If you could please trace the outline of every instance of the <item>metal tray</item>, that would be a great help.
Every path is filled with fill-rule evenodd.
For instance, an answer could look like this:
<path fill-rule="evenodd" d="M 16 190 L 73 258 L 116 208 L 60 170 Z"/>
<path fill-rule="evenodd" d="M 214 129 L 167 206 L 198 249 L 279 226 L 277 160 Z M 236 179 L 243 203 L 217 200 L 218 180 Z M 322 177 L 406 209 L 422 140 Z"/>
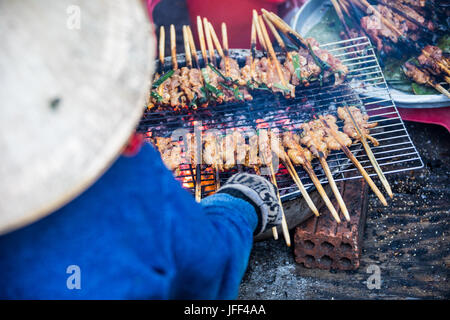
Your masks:
<path fill-rule="evenodd" d="M 319 23 L 323 18 L 328 8 L 332 7 L 330 0 L 310 0 L 294 13 L 288 22 L 290 26 L 302 35 L 305 35 Z M 404 92 L 393 88 L 389 86 L 390 93 L 392 98 L 398 107 L 407 108 L 431 108 L 446 107 L 450 106 L 450 99 L 441 94 L 429 95 L 416 95 Z M 338 41 L 338 39 L 334 39 L 334 41 Z M 338 20 L 337 23 L 341 23 Z M 325 38 L 328 35 L 324 35 Z"/>

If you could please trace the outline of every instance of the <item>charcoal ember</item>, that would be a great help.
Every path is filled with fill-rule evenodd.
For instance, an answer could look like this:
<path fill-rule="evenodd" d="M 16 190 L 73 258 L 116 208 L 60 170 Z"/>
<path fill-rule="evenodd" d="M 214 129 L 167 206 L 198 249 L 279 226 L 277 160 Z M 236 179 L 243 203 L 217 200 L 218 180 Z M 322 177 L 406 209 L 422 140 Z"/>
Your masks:
<path fill-rule="evenodd" d="M 323 207 L 320 211 L 320 217 L 314 216 L 298 226 L 295 231 L 294 240 L 294 249 L 296 262 L 308 268 L 347 270 L 353 270 L 358 268 L 360 264 L 361 249 L 367 210 L 367 183 L 362 180 L 354 180 L 342 181 L 338 183 L 340 191 L 349 211 L 351 219 L 347 222 L 339 210 L 342 222 L 339 224 L 335 221 L 327 208 Z M 336 208 L 340 208 L 334 200 L 333 204 Z"/>

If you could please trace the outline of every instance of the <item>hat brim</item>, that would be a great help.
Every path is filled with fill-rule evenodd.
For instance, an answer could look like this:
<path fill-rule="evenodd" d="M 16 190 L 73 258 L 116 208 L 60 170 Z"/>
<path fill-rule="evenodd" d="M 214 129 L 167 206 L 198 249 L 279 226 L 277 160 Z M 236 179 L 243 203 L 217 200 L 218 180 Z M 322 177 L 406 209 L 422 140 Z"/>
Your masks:
<path fill-rule="evenodd" d="M 90 186 L 116 159 L 142 116 L 150 86 L 154 57 L 155 42 L 146 11 L 139 0 L 99 1 L 68 1 L 6 1 L 0 3 L 0 41 L 4 49 L 0 55 L 0 81 L 2 88 L 0 92 L 0 183 L 0 235 L 38 220 L 69 202 Z"/>

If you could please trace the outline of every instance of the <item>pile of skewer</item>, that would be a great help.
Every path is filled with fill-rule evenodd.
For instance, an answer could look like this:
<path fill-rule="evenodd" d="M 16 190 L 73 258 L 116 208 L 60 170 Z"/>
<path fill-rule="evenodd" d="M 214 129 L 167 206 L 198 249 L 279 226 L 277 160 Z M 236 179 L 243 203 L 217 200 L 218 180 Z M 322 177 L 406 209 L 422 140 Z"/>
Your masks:
<path fill-rule="evenodd" d="M 277 186 L 276 175 L 273 164 L 273 155 L 277 156 L 282 162 L 314 214 L 319 216 L 319 212 L 308 194 L 294 166 L 301 166 L 309 176 L 336 221 L 341 222 L 339 215 L 327 195 L 313 169 L 311 162 L 313 158 L 317 158 L 329 182 L 345 220 L 350 221 L 349 213 L 334 180 L 326 159 L 332 150 L 342 150 L 356 167 L 383 204 L 387 205 L 386 199 L 361 164 L 348 148 L 356 141 L 361 142 L 377 174 L 390 198 L 394 197 L 391 189 L 369 146 L 368 141 L 377 147 L 378 141 L 369 134 L 369 130 L 378 124 L 368 122 L 369 116 L 364 114 L 356 107 L 344 106 L 338 108 L 337 115 L 345 123 L 341 132 L 337 125 L 335 116 L 329 114 L 320 116 L 308 122 L 301 124 L 302 133 L 298 135 L 288 127 L 284 127 L 289 131 L 279 133 L 273 130 L 259 129 L 257 133 L 246 138 L 242 131 L 236 130 L 222 137 L 209 133 L 204 134 L 200 133 L 189 134 L 185 141 L 184 156 L 183 160 L 183 147 L 179 141 L 172 141 L 171 138 L 153 137 L 153 142 L 160 152 L 164 162 L 171 170 L 175 170 L 183 164 L 189 163 L 196 168 L 195 195 L 198 202 L 201 198 L 201 179 L 199 175 L 201 162 L 209 165 L 214 169 L 216 176 L 216 188 L 220 187 L 218 176 L 219 171 L 225 171 L 237 166 L 239 172 L 245 167 L 250 167 L 258 174 L 262 174 L 261 166 L 268 168 L 267 172 L 273 184 Z M 291 244 L 286 220 L 283 212 L 282 229 L 287 246 Z M 277 229 L 273 229 L 274 237 L 278 238 Z M 281 197 L 278 193 L 279 202 L 282 208 Z"/>
<path fill-rule="evenodd" d="M 365 35 L 372 39 L 379 53 L 383 56 L 397 52 L 402 55 L 414 55 L 402 67 L 404 74 L 414 82 L 432 87 L 439 92 L 450 98 L 450 93 L 441 84 L 450 84 L 450 61 L 449 54 L 444 52 L 439 48 L 431 43 L 435 39 L 437 34 L 443 34 L 448 33 L 447 27 L 439 28 L 436 22 L 431 21 L 432 16 L 436 16 L 439 11 L 447 10 L 432 1 L 416 1 L 412 7 L 413 2 L 382 0 L 377 1 L 377 6 L 371 4 L 366 0 L 331 0 L 337 14 L 344 27 L 343 38 L 349 39 Z M 425 8 L 429 2 L 434 6 L 431 8 Z M 441 16 L 446 18 L 447 14 L 442 12 Z M 348 27 L 350 22 L 352 26 Z"/>
<path fill-rule="evenodd" d="M 214 103 L 251 100 L 252 96 L 248 91 L 257 90 L 265 90 L 273 92 L 281 92 L 286 98 L 295 97 L 295 86 L 308 86 L 310 81 L 322 81 L 333 76 L 336 84 L 342 83 L 348 71 L 347 67 L 338 59 L 325 50 L 320 49 L 316 40 L 303 38 L 276 15 L 263 9 L 261 16 L 254 9 L 252 19 L 250 51 L 246 64 L 241 68 L 236 60 L 230 57 L 230 51 L 228 46 L 227 27 L 225 23 L 221 24 L 222 39 L 221 43 L 211 23 L 205 18 L 197 17 L 197 30 L 202 60 L 200 60 L 190 26 L 183 26 L 183 35 L 186 66 L 178 68 L 175 33 L 175 27 L 170 25 L 171 66 L 167 66 L 165 62 L 165 30 L 163 25 L 160 29 L 159 48 L 159 71 L 155 76 L 148 105 L 148 109 L 169 107 L 176 110 L 187 107 L 194 109 Z M 270 30 L 282 51 L 278 56 L 275 51 L 269 35 L 268 29 Z M 289 46 L 285 44 L 279 32 L 287 36 L 294 43 Z M 264 57 L 258 59 L 256 48 L 258 43 L 262 49 Z M 284 63 L 280 63 L 279 56 L 284 56 Z M 220 60 L 220 64 L 216 56 L 216 51 Z"/>

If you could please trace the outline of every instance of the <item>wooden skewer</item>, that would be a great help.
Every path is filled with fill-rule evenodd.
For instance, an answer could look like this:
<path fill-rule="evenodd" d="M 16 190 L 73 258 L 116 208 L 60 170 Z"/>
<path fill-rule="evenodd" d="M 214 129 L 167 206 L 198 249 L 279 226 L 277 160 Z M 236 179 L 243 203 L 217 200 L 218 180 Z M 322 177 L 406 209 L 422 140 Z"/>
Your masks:
<path fill-rule="evenodd" d="M 278 232 L 276 227 L 272 227 L 272 231 L 273 237 L 275 240 L 278 240 L 279 236 L 278 237 Z M 259 167 L 256 165 L 253 166 L 253 167 L 256 175 L 261 176 L 261 173 Z M 279 203 L 281 203 L 280 201 Z"/>
<path fill-rule="evenodd" d="M 433 59 L 438 66 L 442 68 L 445 72 L 446 73 L 450 75 L 450 70 L 445 64 L 445 62 L 442 62 L 435 59 L 426 51 L 422 49 L 422 54 L 423 54 L 427 57 Z"/>
<path fill-rule="evenodd" d="M 345 0 L 341 0 L 341 1 L 338 0 L 338 2 L 340 5 L 342 9 L 347 15 L 348 16 L 350 16 L 349 7 L 349 6 L 346 2 Z"/>
<path fill-rule="evenodd" d="M 187 33 L 192 56 L 194 57 L 194 59 L 197 68 L 200 68 L 199 60 L 198 57 L 193 36 L 190 26 L 187 26 Z"/>
<path fill-rule="evenodd" d="M 268 16 L 263 15 L 263 18 L 265 22 L 269 27 L 277 42 L 280 46 L 283 51 L 287 53 L 289 53 L 283 40 L 273 24 L 267 17 Z"/>
<path fill-rule="evenodd" d="M 187 31 L 187 27 L 184 25 L 182 29 L 183 33 L 184 46 L 185 50 L 186 64 L 188 68 L 192 68 L 192 59 L 189 41 L 189 37 Z"/>
<path fill-rule="evenodd" d="M 308 49 L 308 45 L 304 38 L 293 29 L 285 22 L 278 16 L 274 13 L 268 11 L 264 9 L 260 9 L 263 13 L 268 19 L 272 21 L 272 23 L 288 37 L 298 46 L 302 46 Z"/>
<path fill-rule="evenodd" d="M 258 15 L 256 10 L 253 10 L 253 22 L 255 27 L 258 40 L 264 53 L 267 53 L 267 48 L 266 44 L 259 22 Z"/>
<path fill-rule="evenodd" d="M 387 180 L 376 159 L 367 141 L 366 136 L 363 132 L 359 127 L 347 105 L 345 105 L 345 109 L 349 116 L 352 122 L 354 127 L 358 133 L 359 134 L 361 143 L 362 143 L 367 155 L 373 166 L 383 185 L 388 194 L 391 199 L 393 198 L 393 194 L 390 186 Z"/>
<path fill-rule="evenodd" d="M 202 143 L 201 132 L 199 133 L 196 127 L 194 130 L 194 140 L 195 140 L 192 144 L 196 146 L 195 150 L 196 154 L 194 158 L 196 163 L 195 162 L 196 171 L 195 192 L 195 198 L 198 203 L 201 201 L 201 187 L 202 182 L 201 173 L 201 163 Z M 194 126 L 197 126 L 197 122 L 194 122 Z"/>
<path fill-rule="evenodd" d="M 319 156 L 319 161 L 326 175 L 333 192 L 344 216 L 347 221 L 350 221 L 350 217 L 348 211 L 348 210 L 336 184 L 330 169 L 325 159 L 325 157 L 321 156 Z"/>
<path fill-rule="evenodd" d="M 337 212 L 323 188 L 310 163 L 307 159 L 303 157 L 304 158 L 304 162 L 303 167 L 310 177 L 317 190 L 324 201 L 327 207 L 336 221 L 340 224 L 341 220 Z"/>
<path fill-rule="evenodd" d="M 286 81 L 286 80 L 282 71 L 280 63 L 277 58 L 275 53 L 269 36 L 263 20 L 262 16 L 258 16 L 259 22 L 264 39 L 266 43 L 267 48 L 272 59 L 273 63 L 275 66 L 279 77 L 283 86 L 285 87 L 287 86 Z"/>
<path fill-rule="evenodd" d="M 215 56 L 215 52 L 212 40 L 211 32 L 209 27 L 209 23 L 207 19 L 205 18 L 203 18 L 203 24 L 205 32 L 207 47 L 208 45 L 208 51 L 210 60 L 214 66 L 217 66 L 217 64 Z"/>
<path fill-rule="evenodd" d="M 172 67 L 175 71 L 176 70 L 178 69 L 178 65 L 176 53 L 176 37 L 175 28 L 173 24 L 171 25 L 170 26 L 170 39 L 171 47 L 172 63 Z"/>
<path fill-rule="evenodd" d="M 271 176 L 272 183 L 275 185 L 277 194 L 278 201 L 279 203 L 282 216 L 282 223 L 281 223 L 283 235 L 285 239 L 286 244 L 289 248 L 291 245 L 291 243 L 289 231 L 282 203 L 278 188 L 272 163 L 269 163 L 269 168 L 271 172 L 270 176 Z M 275 229 L 276 231 L 276 227 L 274 227 Z"/>
<path fill-rule="evenodd" d="M 199 39 L 200 47 L 204 63 L 205 68 L 208 63 L 208 57 L 206 51 L 206 46 L 205 42 L 204 33 L 202 25 L 202 20 L 200 16 L 197 16 L 197 28 Z"/>
<path fill-rule="evenodd" d="M 283 154 L 282 160 L 284 163 L 291 176 L 298 187 L 309 207 L 316 216 L 320 216 L 317 208 L 310 197 L 296 171 L 289 157 L 284 150 L 282 150 Z"/>
<path fill-rule="evenodd" d="M 334 138 L 338 142 L 341 147 L 341 149 L 357 168 L 369 185 L 374 192 L 380 200 L 384 206 L 387 206 L 387 202 L 385 198 L 380 191 L 368 174 L 361 164 L 342 141 L 335 131 L 330 127 L 324 118 L 321 115 L 320 117 L 328 131 Z"/>
<path fill-rule="evenodd" d="M 165 30 L 164 26 L 161 26 L 160 29 L 159 48 L 159 56 L 161 68 L 161 72 L 165 71 L 164 70 L 165 62 Z"/>
<path fill-rule="evenodd" d="M 340 19 L 344 27 L 344 29 L 346 33 L 350 40 L 352 38 L 350 30 L 346 22 L 340 6 L 337 0 L 331 0 L 339 19 Z"/>
<path fill-rule="evenodd" d="M 255 24 L 254 19 L 252 19 L 251 34 L 251 41 L 250 46 L 251 50 L 250 61 L 250 71 L 252 80 L 255 80 L 255 68 L 256 48 L 256 28 Z"/>
<path fill-rule="evenodd" d="M 214 44 L 219 54 L 219 56 L 223 59 L 225 59 L 225 55 L 220 42 L 214 29 L 211 23 L 208 22 L 208 29 L 209 31 Z"/>
<path fill-rule="evenodd" d="M 222 30 L 222 41 L 224 49 L 225 60 L 224 61 L 226 75 L 227 77 L 230 76 L 230 69 L 229 52 L 228 39 L 226 23 L 223 22 L 221 26 Z"/>
<path fill-rule="evenodd" d="M 429 80 L 428 82 L 427 80 L 427 84 L 431 86 L 441 93 L 450 98 L 450 93 L 443 87 L 439 84 Z"/>
<path fill-rule="evenodd" d="M 368 9 L 372 10 L 373 13 L 389 28 L 396 33 L 397 33 L 398 36 L 402 37 L 403 35 L 400 30 L 397 29 L 392 23 L 392 22 L 387 19 L 374 7 L 366 0 L 359 0 L 361 4 L 365 6 Z M 355 0 L 348 0 L 351 1 L 354 3 L 356 3 L 359 1 Z"/>

